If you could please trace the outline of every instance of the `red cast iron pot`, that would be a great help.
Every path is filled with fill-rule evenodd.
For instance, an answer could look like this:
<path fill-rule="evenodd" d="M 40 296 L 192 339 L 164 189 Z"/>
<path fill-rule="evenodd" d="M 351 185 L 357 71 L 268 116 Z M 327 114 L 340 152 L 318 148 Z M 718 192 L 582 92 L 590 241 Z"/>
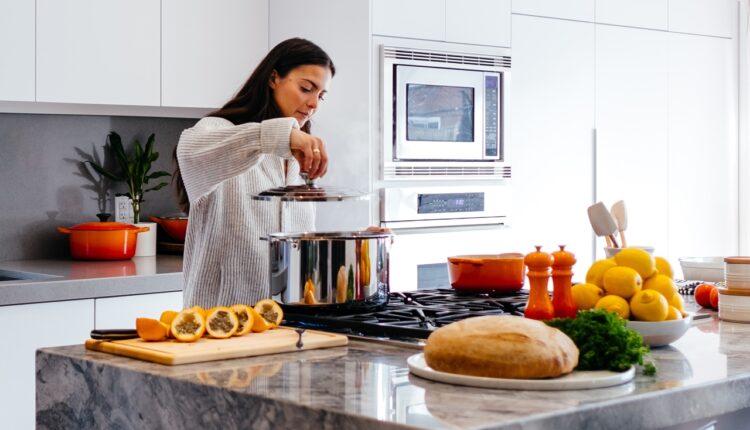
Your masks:
<path fill-rule="evenodd" d="M 57 227 L 58 232 L 70 234 L 70 253 L 74 259 L 91 260 L 123 260 L 132 258 L 136 250 L 137 233 L 149 231 L 149 227 L 138 227 L 130 224 L 115 222 L 90 222 L 79 224 L 71 228 Z"/>
<path fill-rule="evenodd" d="M 161 216 L 163 217 L 150 216 L 149 219 L 153 222 L 155 222 L 161 226 L 167 234 L 174 240 L 180 243 L 184 243 L 186 235 L 188 222 L 188 217 L 184 216 Z"/>
<path fill-rule="evenodd" d="M 491 255 L 469 255 L 448 257 L 448 266 L 451 284 L 454 289 L 468 291 L 485 292 L 489 291 L 510 292 L 518 291 L 523 287 L 525 274 L 524 255 L 519 253 L 506 253 Z"/>

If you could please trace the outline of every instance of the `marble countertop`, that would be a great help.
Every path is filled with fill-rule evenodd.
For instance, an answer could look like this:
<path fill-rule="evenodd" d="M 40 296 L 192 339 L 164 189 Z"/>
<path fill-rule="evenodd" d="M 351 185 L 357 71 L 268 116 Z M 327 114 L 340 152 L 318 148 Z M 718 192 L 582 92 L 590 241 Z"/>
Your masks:
<path fill-rule="evenodd" d="M 700 320 L 673 344 L 650 352 L 658 367 L 656 376 L 644 376 L 639 369 L 633 382 L 609 388 L 559 392 L 494 390 L 449 385 L 425 380 L 409 374 L 406 359 L 420 350 L 354 340 L 344 347 L 170 367 L 87 350 L 82 345 L 41 349 L 37 355 L 37 423 L 42 427 L 109 427 L 128 428 L 201 427 L 308 428 L 414 428 L 447 429 L 532 428 L 536 429 L 585 428 L 659 428 L 750 408 L 750 325 L 719 321 L 712 311 L 712 318 Z"/>
<path fill-rule="evenodd" d="M 0 306 L 33 303 L 153 293 L 182 290 L 182 257 L 173 255 L 157 255 L 150 257 L 134 257 L 129 260 L 107 261 L 57 260 L 24 260 L 0 262 L 0 277 L 21 278 L 10 280 L 0 281 Z"/>

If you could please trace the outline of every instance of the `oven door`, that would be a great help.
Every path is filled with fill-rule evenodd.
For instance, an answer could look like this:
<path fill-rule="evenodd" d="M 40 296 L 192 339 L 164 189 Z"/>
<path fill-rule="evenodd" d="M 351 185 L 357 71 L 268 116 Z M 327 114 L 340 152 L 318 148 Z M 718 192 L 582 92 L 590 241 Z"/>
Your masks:
<path fill-rule="evenodd" d="M 395 73 L 395 148 L 396 160 L 475 160 L 498 159 L 499 154 L 485 151 L 486 121 L 490 122 L 490 128 L 497 125 L 498 101 L 490 102 L 490 112 L 485 116 L 485 72 L 473 70 L 465 70 L 405 65 L 397 65 Z M 487 73 L 497 77 L 495 89 L 487 93 L 497 101 L 499 73 Z M 496 140 L 489 146 L 497 148 L 497 130 L 492 133 Z"/>

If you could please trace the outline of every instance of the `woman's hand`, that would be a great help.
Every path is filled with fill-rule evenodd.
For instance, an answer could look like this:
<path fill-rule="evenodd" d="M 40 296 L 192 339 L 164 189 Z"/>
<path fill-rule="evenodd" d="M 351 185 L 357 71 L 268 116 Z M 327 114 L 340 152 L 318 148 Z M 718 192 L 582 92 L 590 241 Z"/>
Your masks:
<path fill-rule="evenodd" d="M 300 164 L 301 172 L 306 172 L 309 179 L 315 179 L 323 176 L 327 171 L 328 158 L 324 143 L 321 138 L 316 137 L 297 129 L 292 129 L 290 136 L 290 147 L 292 154 Z"/>

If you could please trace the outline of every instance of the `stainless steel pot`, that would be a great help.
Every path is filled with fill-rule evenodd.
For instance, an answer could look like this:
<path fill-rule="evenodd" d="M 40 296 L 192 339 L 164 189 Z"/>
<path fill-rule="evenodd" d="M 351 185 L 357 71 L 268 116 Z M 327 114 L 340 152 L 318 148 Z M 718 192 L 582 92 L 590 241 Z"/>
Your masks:
<path fill-rule="evenodd" d="M 389 232 L 356 231 L 347 232 L 274 233 L 268 236 L 269 249 L 270 290 L 275 299 L 293 312 L 302 311 L 325 311 L 365 309 L 370 310 L 383 307 L 388 303 L 389 283 L 389 252 L 393 237 Z"/>

